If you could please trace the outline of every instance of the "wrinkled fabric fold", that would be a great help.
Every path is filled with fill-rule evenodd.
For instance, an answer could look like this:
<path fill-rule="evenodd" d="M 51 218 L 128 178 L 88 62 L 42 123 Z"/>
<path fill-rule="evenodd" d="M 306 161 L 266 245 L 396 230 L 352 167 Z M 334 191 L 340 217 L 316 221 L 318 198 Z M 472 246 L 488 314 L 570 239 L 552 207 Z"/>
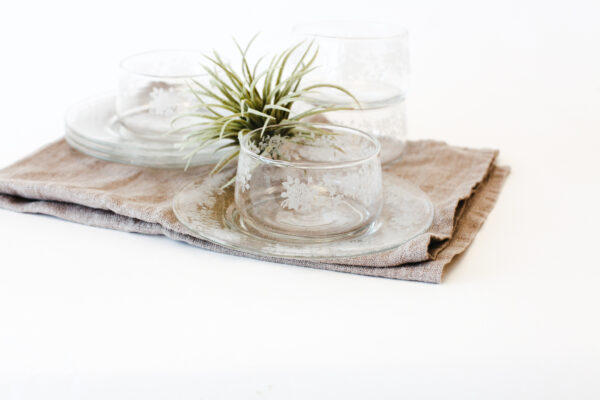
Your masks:
<path fill-rule="evenodd" d="M 187 170 L 146 168 L 103 161 L 77 152 L 62 139 L 43 148 L 34 154 L 0 171 L 0 207 L 19 212 L 44 214 L 92 226 L 153 235 L 162 235 L 213 251 L 295 265 L 366 275 L 437 283 L 441 282 L 444 268 L 474 240 L 476 234 L 495 204 L 510 169 L 495 165 L 497 150 L 460 148 L 434 141 L 408 141 L 401 161 L 385 168 L 387 173 L 391 173 L 415 183 L 430 196 L 435 208 L 434 222 L 428 232 L 392 250 L 380 253 L 321 262 L 254 256 L 222 247 L 193 236 L 176 218 L 171 209 L 172 198 L 185 184 L 210 172 L 210 166 L 195 167 Z"/>

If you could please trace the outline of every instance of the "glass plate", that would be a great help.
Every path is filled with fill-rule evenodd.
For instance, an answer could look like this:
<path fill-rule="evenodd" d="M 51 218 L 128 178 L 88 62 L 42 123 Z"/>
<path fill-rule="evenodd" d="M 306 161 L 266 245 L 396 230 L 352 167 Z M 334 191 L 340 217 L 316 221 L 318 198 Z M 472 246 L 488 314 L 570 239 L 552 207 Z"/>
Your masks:
<path fill-rule="evenodd" d="M 193 145 L 183 144 L 182 138 L 177 135 L 157 135 L 153 137 L 146 135 L 140 135 L 127 130 L 118 120 L 115 110 L 115 95 L 109 94 L 95 97 L 81 102 L 69 109 L 65 117 L 67 142 L 76 149 L 91 156 L 109 161 L 152 167 L 167 168 L 184 168 L 188 161 L 185 156 L 193 151 Z M 214 153 L 218 144 L 204 149 L 193 157 L 190 165 L 198 165 L 216 163 L 221 157 L 220 153 Z"/>
<path fill-rule="evenodd" d="M 179 221 L 197 236 L 230 249 L 257 255 L 297 259 L 328 260 L 376 253 L 392 249 L 403 244 L 428 230 L 432 223 L 434 215 L 434 208 L 428 196 L 415 185 L 389 173 L 383 173 L 384 203 L 380 216 L 372 226 L 360 236 L 323 243 L 310 243 L 276 239 L 246 225 L 235 208 L 233 187 L 231 185 L 224 190 L 220 189 L 230 176 L 222 174 L 206 177 L 187 185 L 174 197 L 173 210 Z"/>

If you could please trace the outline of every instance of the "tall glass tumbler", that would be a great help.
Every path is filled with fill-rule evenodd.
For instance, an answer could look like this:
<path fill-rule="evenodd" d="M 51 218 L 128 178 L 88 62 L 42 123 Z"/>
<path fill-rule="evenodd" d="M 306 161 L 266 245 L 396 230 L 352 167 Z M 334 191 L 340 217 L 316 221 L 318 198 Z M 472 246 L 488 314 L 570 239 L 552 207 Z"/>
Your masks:
<path fill-rule="evenodd" d="M 401 156 L 406 136 L 406 114 L 405 105 L 408 71 L 408 35 L 405 29 L 393 24 L 346 22 L 321 22 L 299 25 L 294 28 L 295 36 L 314 41 L 320 48 L 315 64 L 317 68 L 309 75 L 307 83 L 332 83 L 343 87 L 351 92 L 360 102 L 360 106 L 346 95 L 333 89 L 322 89 L 307 100 L 313 105 L 331 105 L 347 107 L 352 110 L 335 111 L 324 115 L 329 123 L 352 127 L 372 134 L 382 143 L 381 158 L 383 164 L 398 160 Z"/>

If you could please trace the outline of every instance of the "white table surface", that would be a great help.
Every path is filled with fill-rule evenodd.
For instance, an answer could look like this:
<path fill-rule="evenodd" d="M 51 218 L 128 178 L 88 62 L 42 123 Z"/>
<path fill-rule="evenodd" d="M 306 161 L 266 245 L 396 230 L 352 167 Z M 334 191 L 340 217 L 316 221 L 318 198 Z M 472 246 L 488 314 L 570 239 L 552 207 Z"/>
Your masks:
<path fill-rule="evenodd" d="M 0 165 L 5 166 L 61 135 L 63 110 L 78 99 L 115 88 L 117 61 L 128 53 L 157 48 L 220 47 L 231 33 L 256 31 L 260 25 L 283 30 L 291 23 L 318 18 L 396 19 L 410 29 L 412 69 L 409 114 L 410 138 L 439 138 L 458 145 L 500 148 L 500 162 L 513 169 L 496 206 L 470 249 L 448 270 L 443 285 L 379 279 L 268 263 L 212 253 L 166 239 L 93 228 L 46 217 L 0 211 L 0 399 L 343 399 L 455 398 L 501 399 L 600 398 L 600 350 L 598 241 L 600 178 L 600 4 L 596 1 L 391 1 L 347 2 L 340 11 L 334 2 L 306 0 L 292 7 L 281 1 L 225 2 L 73 2 L 9 3 L 0 11 L 0 106 L 2 118 Z"/>

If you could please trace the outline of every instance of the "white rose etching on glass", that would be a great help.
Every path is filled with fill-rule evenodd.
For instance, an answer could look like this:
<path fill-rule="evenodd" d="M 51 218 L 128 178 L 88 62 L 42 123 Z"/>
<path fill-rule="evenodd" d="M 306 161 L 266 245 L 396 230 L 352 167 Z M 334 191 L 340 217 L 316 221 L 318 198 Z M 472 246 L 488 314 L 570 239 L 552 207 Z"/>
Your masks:
<path fill-rule="evenodd" d="M 281 202 L 282 207 L 298 211 L 310 211 L 312 208 L 312 204 L 317 194 L 317 188 L 313 185 L 313 181 L 312 177 L 308 177 L 306 183 L 302 182 L 299 178 L 293 178 L 288 175 L 287 181 L 282 183 L 282 186 L 287 190 L 280 195 L 286 199 Z"/>
<path fill-rule="evenodd" d="M 186 105 L 194 101 L 193 97 L 188 93 L 177 89 L 173 87 L 166 89 L 158 87 L 154 87 L 150 94 L 149 112 L 154 115 L 170 117 L 185 110 Z"/>
<path fill-rule="evenodd" d="M 223 193 L 222 186 L 227 181 L 227 177 L 223 174 L 216 174 L 205 179 L 198 193 L 197 205 L 198 209 L 211 209 L 216 203 L 218 196 Z"/>
<path fill-rule="evenodd" d="M 371 202 L 371 197 L 377 194 L 380 183 L 380 176 L 375 168 L 372 164 L 361 166 L 357 173 L 351 173 L 343 176 L 339 176 L 332 174 L 327 174 L 322 177 L 323 186 L 327 189 L 331 197 L 335 201 L 340 201 L 346 197 L 351 198 L 366 204 Z"/>
<path fill-rule="evenodd" d="M 236 179 L 239 180 L 239 185 L 241 188 L 242 192 L 244 192 L 249 189 L 250 189 L 250 185 L 249 183 L 252 176 L 251 174 L 250 167 L 249 165 L 244 163 L 239 165 Z"/>

